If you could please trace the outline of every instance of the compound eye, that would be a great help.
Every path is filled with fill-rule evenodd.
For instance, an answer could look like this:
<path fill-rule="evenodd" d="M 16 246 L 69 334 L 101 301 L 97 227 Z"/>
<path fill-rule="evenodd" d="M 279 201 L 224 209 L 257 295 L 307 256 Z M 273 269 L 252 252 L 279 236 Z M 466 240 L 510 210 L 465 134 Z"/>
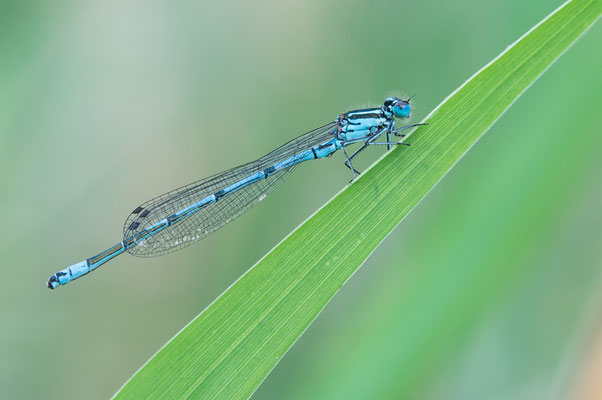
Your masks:
<path fill-rule="evenodd" d="M 402 119 L 405 118 L 409 118 L 411 113 L 411 105 L 405 102 L 400 102 L 394 106 L 392 110 L 395 117 Z"/>

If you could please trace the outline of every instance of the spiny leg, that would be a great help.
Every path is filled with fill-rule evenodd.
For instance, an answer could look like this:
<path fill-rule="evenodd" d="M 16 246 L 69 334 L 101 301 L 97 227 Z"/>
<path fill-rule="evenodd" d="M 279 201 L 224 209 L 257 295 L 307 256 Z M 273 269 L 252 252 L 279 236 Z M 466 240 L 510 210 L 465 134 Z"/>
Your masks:
<path fill-rule="evenodd" d="M 392 133 L 399 137 L 404 137 L 405 135 L 396 133 L 402 130 L 408 129 L 419 126 L 428 125 L 428 123 L 416 123 L 418 124 L 413 124 L 406 126 L 402 127 L 392 131 Z M 386 140 L 389 141 L 389 138 Z"/>
<path fill-rule="evenodd" d="M 415 127 L 424 125 L 428 125 L 428 123 L 417 123 L 419 124 L 414 124 L 402 127 L 398 129 L 391 131 L 387 131 L 387 141 L 385 142 L 374 142 L 370 140 L 367 141 L 366 144 L 371 145 L 387 145 L 387 150 L 391 149 L 391 145 L 403 145 L 410 146 L 410 144 L 408 143 L 392 142 L 390 140 L 390 133 L 392 133 L 399 137 L 403 137 L 407 136 L 403 134 L 398 134 L 399 131 Z"/>
<path fill-rule="evenodd" d="M 351 165 L 351 160 L 364 150 L 370 145 L 371 141 L 375 140 L 379 135 L 374 135 L 366 141 L 362 147 L 356 151 L 349 157 L 343 147 L 343 151 L 347 160 L 344 164 L 354 171 L 354 179 L 355 177 L 355 173 L 360 174 L 362 173 L 354 169 Z"/>
<path fill-rule="evenodd" d="M 387 128 L 386 135 L 387 151 L 391 149 L 391 143 L 390 145 L 391 140 L 390 136 L 391 132 L 391 130 Z"/>
<path fill-rule="evenodd" d="M 370 140 L 369 138 L 360 149 L 359 149 L 355 152 L 349 157 L 349 161 L 350 161 L 357 156 L 357 155 L 368 147 Z"/>
<path fill-rule="evenodd" d="M 344 147 L 343 146 L 342 150 L 345 156 L 346 160 L 344 164 L 351 170 L 354 176 L 354 180 L 357 176 L 358 175 L 362 173 L 358 171 L 352 166 L 351 161 L 351 159 L 347 154 Z"/>
<path fill-rule="evenodd" d="M 389 150 L 390 145 L 404 145 L 408 146 L 411 144 L 407 143 L 390 142 L 390 133 L 392 133 L 399 137 L 405 137 L 405 135 L 396 133 L 402 130 L 424 125 L 429 125 L 426 123 L 419 123 L 402 127 L 392 131 L 387 130 L 387 142 L 373 142 L 379 137 L 379 133 L 375 134 L 371 137 L 366 137 L 368 138 L 362 147 L 355 152 L 349 157 L 346 152 L 344 146 L 342 149 L 344 154 L 346 158 L 345 165 L 352 170 L 355 179 L 361 172 L 352 167 L 351 160 L 354 158 L 360 153 L 366 149 L 369 145 L 378 144 L 387 145 Z"/>
<path fill-rule="evenodd" d="M 417 123 L 419 124 L 414 124 L 402 127 L 395 130 L 391 130 L 387 129 L 386 134 L 386 142 L 374 142 L 370 140 L 367 141 L 366 144 L 371 145 L 387 145 L 387 151 L 391 150 L 391 145 L 405 145 L 409 146 L 409 143 L 405 143 L 391 142 L 390 134 L 392 133 L 399 137 L 403 137 L 407 136 L 403 134 L 398 134 L 399 131 L 419 126 L 424 125 L 429 125 L 426 123 Z"/>
<path fill-rule="evenodd" d="M 414 124 L 402 127 L 392 131 L 387 131 L 387 141 L 385 142 L 374 142 L 370 140 L 367 141 L 366 144 L 373 145 L 387 145 L 387 150 L 389 150 L 391 145 L 403 145 L 410 146 L 410 144 L 408 143 L 392 142 L 390 140 L 390 132 L 394 134 L 399 137 L 403 137 L 407 136 L 403 134 L 398 134 L 399 131 L 415 127 L 424 125 L 428 125 L 428 123 L 416 123 L 418 124 Z"/>
<path fill-rule="evenodd" d="M 390 145 L 403 145 L 410 146 L 410 144 L 409 143 L 399 142 L 370 142 L 369 145 L 387 145 L 389 149 L 390 147 Z"/>

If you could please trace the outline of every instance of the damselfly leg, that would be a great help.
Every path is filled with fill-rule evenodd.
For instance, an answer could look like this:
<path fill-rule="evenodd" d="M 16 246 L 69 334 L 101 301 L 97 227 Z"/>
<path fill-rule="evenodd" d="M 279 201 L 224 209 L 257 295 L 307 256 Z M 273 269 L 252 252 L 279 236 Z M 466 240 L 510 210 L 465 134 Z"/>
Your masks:
<path fill-rule="evenodd" d="M 402 127 L 391 131 L 387 130 L 386 132 L 387 136 L 387 142 L 375 142 L 382 132 L 378 132 L 373 135 L 368 137 L 363 146 L 356 151 L 350 156 L 348 156 L 344 148 L 342 149 L 344 154 L 346 158 L 345 165 L 352 170 L 355 179 L 361 172 L 356 169 L 352 166 L 351 162 L 356 156 L 367 148 L 371 145 L 386 145 L 389 150 L 391 145 L 403 145 L 410 146 L 410 143 L 400 142 L 390 142 L 390 132 L 399 137 L 405 137 L 406 135 L 397 133 L 401 131 L 423 125 L 429 125 L 426 123 L 418 123 Z"/>

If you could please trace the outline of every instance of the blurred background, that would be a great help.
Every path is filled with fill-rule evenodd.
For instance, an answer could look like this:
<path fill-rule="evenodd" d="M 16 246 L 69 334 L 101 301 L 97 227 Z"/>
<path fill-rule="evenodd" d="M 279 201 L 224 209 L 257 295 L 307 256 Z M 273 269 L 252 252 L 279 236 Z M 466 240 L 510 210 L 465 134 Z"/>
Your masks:
<path fill-rule="evenodd" d="M 415 95 L 413 122 L 417 122 L 465 80 L 563 2 L 559 1 L 459 0 L 454 2 L 358 1 L 157 2 L 100 0 L 83 2 L 0 2 L 0 232 L 2 288 L 0 292 L 0 398 L 103 399 L 110 397 L 154 353 L 272 247 L 348 182 L 350 175 L 340 155 L 303 166 L 260 205 L 205 240 L 171 255 L 150 259 L 121 256 L 97 272 L 51 293 L 44 281 L 55 271 L 94 255 L 121 240 L 123 221 L 138 204 L 169 190 L 255 158 L 350 109 L 379 105 L 387 95 Z M 345 286 L 255 393 L 255 399 L 584 399 L 602 396 L 597 378 L 602 367 L 601 271 L 602 221 L 602 123 L 599 116 L 602 105 L 602 27 L 599 23 L 561 58 L 513 106 L 381 246 Z M 411 343 L 427 334 L 433 347 L 416 349 Z M 383 151 L 374 149 L 359 162 L 364 168 Z"/>

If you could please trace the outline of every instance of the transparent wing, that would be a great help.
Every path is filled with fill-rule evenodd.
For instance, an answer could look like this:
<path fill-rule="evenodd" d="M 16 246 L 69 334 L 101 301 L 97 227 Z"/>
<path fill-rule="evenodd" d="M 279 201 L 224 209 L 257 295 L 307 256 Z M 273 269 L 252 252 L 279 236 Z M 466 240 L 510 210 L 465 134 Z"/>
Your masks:
<path fill-rule="evenodd" d="M 333 122 L 303 134 L 257 160 L 234 168 L 169 192 L 144 203 L 133 211 L 126 220 L 124 227 L 124 238 L 132 237 L 165 218 L 227 187 L 316 145 L 332 139 L 335 123 Z M 149 257 L 161 255 L 181 249 L 207 236 L 242 214 L 260 201 L 280 184 L 292 171 L 295 166 L 277 172 L 264 179 L 229 194 L 149 237 L 127 251 L 133 255 L 143 257 Z"/>

